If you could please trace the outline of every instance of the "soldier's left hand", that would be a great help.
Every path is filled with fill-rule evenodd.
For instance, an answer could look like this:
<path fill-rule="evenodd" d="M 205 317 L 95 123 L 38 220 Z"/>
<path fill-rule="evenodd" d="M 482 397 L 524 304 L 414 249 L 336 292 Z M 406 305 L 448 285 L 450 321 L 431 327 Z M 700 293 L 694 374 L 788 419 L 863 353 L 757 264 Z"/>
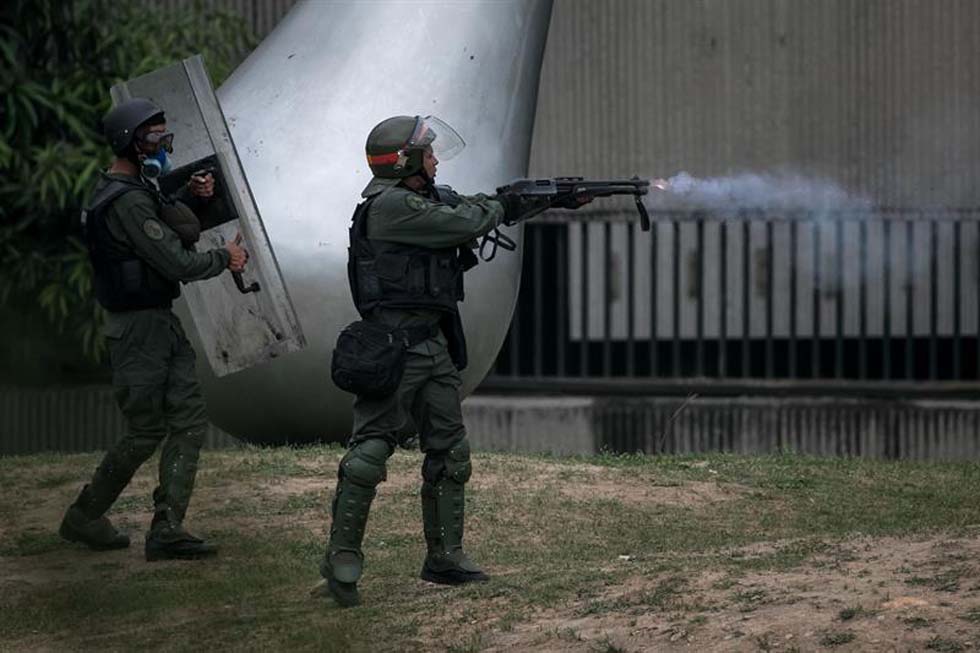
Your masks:
<path fill-rule="evenodd" d="M 594 197 L 586 194 L 570 194 L 555 202 L 553 206 L 560 208 L 573 209 L 577 209 L 584 205 L 593 201 Z"/>
<path fill-rule="evenodd" d="M 194 196 L 204 198 L 209 198 L 213 196 L 214 192 L 214 177 L 210 172 L 203 176 L 192 175 L 187 183 L 190 191 Z"/>

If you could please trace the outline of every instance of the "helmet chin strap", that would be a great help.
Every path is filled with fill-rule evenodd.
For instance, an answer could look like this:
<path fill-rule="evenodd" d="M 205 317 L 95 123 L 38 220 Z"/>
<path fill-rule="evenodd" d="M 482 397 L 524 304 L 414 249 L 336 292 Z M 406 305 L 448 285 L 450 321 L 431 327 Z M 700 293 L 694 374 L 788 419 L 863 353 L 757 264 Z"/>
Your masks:
<path fill-rule="evenodd" d="M 424 182 L 424 190 L 429 194 L 433 196 L 435 195 L 434 180 L 423 167 L 419 174 L 422 178 Z"/>

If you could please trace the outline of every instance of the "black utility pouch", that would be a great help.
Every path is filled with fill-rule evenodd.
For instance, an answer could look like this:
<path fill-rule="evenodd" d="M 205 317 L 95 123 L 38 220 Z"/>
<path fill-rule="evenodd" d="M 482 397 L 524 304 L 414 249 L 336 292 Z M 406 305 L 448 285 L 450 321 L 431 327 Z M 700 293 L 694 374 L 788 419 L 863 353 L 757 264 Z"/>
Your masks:
<path fill-rule="evenodd" d="M 383 398 L 394 393 L 398 387 L 404 374 L 406 350 L 437 332 L 437 328 L 422 327 L 415 329 L 394 329 L 372 321 L 359 320 L 345 327 L 339 335 L 332 356 L 331 373 L 334 383 L 341 389 L 355 394 L 372 398 Z"/>
<path fill-rule="evenodd" d="M 369 321 L 359 320 L 345 327 L 339 335 L 333 352 L 331 370 L 333 382 L 341 389 L 355 394 L 375 398 L 383 398 L 395 392 L 404 373 L 406 345 L 388 327 Z"/>

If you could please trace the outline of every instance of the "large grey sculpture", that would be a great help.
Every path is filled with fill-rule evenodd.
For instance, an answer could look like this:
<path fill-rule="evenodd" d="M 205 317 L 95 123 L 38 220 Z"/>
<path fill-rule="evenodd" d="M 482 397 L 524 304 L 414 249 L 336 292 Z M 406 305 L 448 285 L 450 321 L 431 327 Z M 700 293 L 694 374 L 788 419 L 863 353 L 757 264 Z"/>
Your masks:
<path fill-rule="evenodd" d="M 332 386 L 329 371 L 332 348 L 339 329 L 357 317 L 346 280 L 347 229 L 360 192 L 371 177 L 362 151 L 367 133 L 379 121 L 394 114 L 434 114 L 452 124 L 468 142 L 463 154 L 440 168 L 438 180 L 464 192 L 485 191 L 526 173 L 540 68 L 551 11 L 551 0 L 422 1 L 352 1 L 344 2 L 309 1 L 296 6 L 218 91 L 228 124 L 308 344 L 306 349 L 222 378 L 205 369 L 202 375 L 212 421 L 224 430 L 249 442 L 274 444 L 344 439 L 349 434 L 352 397 Z M 463 317 L 469 343 L 470 363 L 464 374 L 464 392 L 470 392 L 486 374 L 506 334 L 519 286 L 520 251 L 502 254 L 468 274 Z"/>

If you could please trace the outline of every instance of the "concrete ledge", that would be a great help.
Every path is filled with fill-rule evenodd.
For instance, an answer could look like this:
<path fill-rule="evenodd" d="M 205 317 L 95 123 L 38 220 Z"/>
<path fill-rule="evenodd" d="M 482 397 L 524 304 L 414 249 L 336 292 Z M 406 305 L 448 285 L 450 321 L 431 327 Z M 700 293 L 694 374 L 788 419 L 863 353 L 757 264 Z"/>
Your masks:
<path fill-rule="evenodd" d="M 590 454 L 596 452 L 596 441 L 593 414 L 594 399 L 586 397 L 523 398 L 492 396 L 473 396 L 463 402 L 463 414 L 471 444 L 475 450 L 565 454 Z"/>
<path fill-rule="evenodd" d="M 684 454 L 688 453 L 729 452 L 745 454 L 798 453 L 811 455 L 930 460 L 980 460 L 980 401 L 958 401 L 824 397 L 698 397 L 678 410 L 685 400 L 679 397 L 541 396 L 532 397 L 476 395 L 463 402 L 463 415 L 474 450 L 591 455 L 601 451 Z M 79 388 L 20 389 L 0 387 L 0 455 L 30 454 L 45 451 L 79 452 L 106 449 L 125 429 L 109 387 L 92 386 Z M 207 432 L 206 448 L 241 446 L 234 438 L 213 427 Z"/>
<path fill-rule="evenodd" d="M 810 455 L 929 460 L 980 460 L 980 401 L 907 400 L 828 397 L 767 397 L 697 398 L 686 404 L 683 398 L 645 397 L 549 397 L 475 396 L 464 401 L 464 416 L 473 446 L 481 450 L 535 452 L 589 455 L 600 451 L 680 454 L 714 452 L 750 454 L 797 453 Z"/>

